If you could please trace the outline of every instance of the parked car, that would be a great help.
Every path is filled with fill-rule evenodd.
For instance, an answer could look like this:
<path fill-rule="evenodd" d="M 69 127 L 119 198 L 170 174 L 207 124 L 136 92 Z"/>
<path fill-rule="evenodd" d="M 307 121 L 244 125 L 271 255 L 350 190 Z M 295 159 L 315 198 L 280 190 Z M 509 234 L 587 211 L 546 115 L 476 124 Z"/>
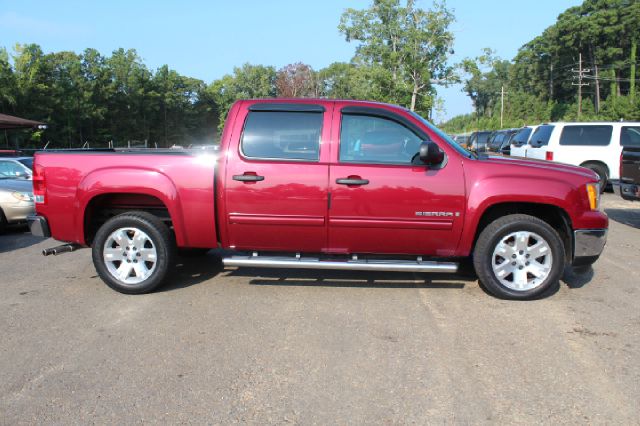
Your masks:
<path fill-rule="evenodd" d="M 0 232 L 4 231 L 5 227 L 9 224 L 21 223 L 22 222 L 26 223 L 27 216 L 35 214 L 33 193 L 32 192 L 32 182 L 24 179 L 16 179 L 12 176 L 0 172 Z"/>
<path fill-rule="evenodd" d="M 530 145 L 529 143 L 532 135 L 539 126 L 535 125 L 533 126 L 526 126 L 520 129 L 514 136 L 511 141 L 510 148 L 510 155 L 516 157 L 526 157 L 526 153 Z"/>
<path fill-rule="evenodd" d="M 533 134 L 531 138 L 530 146 L 527 150 L 526 157 L 554 161 L 581 166 L 591 169 L 599 175 L 601 189 L 604 190 L 610 179 L 619 180 L 619 161 L 622 149 L 620 141 L 623 129 L 632 128 L 640 128 L 640 122 L 592 122 L 590 123 L 550 123 L 539 126 Z"/>
<path fill-rule="evenodd" d="M 488 131 L 476 131 L 478 132 L 473 132 L 470 136 L 468 141 L 467 148 L 473 151 L 486 151 L 487 143 L 492 132 Z"/>
<path fill-rule="evenodd" d="M 467 133 L 465 134 L 455 135 L 453 136 L 453 140 L 461 146 L 463 147 L 467 147 L 468 145 L 471 134 Z"/>
<path fill-rule="evenodd" d="M 487 150 L 493 152 L 500 153 L 506 155 L 510 155 L 510 142 L 513 137 L 516 133 L 518 129 L 506 129 L 493 132 L 490 137 L 487 144 Z"/>
<path fill-rule="evenodd" d="M 15 178 L 27 179 L 31 179 L 32 175 L 33 159 L 32 157 L 16 157 L 12 158 L 6 157 L 0 157 L 0 171 L 3 175 L 8 176 Z"/>
<path fill-rule="evenodd" d="M 640 201 L 640 127 L 629 127 L 625 126 L 621 130 L 620 142 L 622 146 L 622 153 L 620 157 L 620 169 L 619 167 L 620 180 L 614 183 L 614 191 L 624 199 L 632 201 Z"/>
<path fill-rule="evenodd" d="M 91 245 L 94 264 L 101 279 L 114 289 L 126 293 L 145 293 L 159 286 L 173 266 L 174 249 L 207 249 L 219 246 L 236 252 L 221 259 L 225 266 L 421 272 L 456 272 L 460 263 L 472 257 L 478 277 L 493 294 L 522 300 L 540 295 L 557 282 L 567 263 L 577 267 L 594 263 L 604 247 L 609 218 L 600 210 L 596 174 L 581 167 L 475 155 L 465 150 L 419 115 L 398 106 L 370 102 L 317 99 L 237 101 L 231 108 L 222 134 L 220 154 L 170 150 L 154 152 L 38 152 L 35 158 L 33 183 L 38 215 L 29 219 L 34 235 L 51 236 L 67 244 L 44 251 L 47 255 Z"/>

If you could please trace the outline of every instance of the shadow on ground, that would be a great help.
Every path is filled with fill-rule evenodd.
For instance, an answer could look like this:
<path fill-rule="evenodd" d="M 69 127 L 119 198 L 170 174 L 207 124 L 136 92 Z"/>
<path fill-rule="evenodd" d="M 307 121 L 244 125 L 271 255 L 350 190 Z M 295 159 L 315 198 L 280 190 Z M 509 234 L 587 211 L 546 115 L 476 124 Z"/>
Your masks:
<path fill-rule="evenodd" d="M 640 208 L 619 209 L 615 208 L 608 208 L 604 210 L 610 219 L 615 221 L 635 228 L 640 229 Z"/>
<path fill-rule="evenodd" d="M 28 247 L 42 242 L 44 239 L 40 237 L 36 237 L 31 234 L 25 226 L 9 226 L 4 232 L 0 234 L 0 253 L 3 253 Z"/>
<path fill-rule="evenodd" d="M 594 276 L 594 271 L 591 265 L 578 269 L 574 269 L 570 267 L 566 267 L 563 275 L 562 280 L 570 289 L 576 289 L 581 288 L 591 282 Z"/>
<path fill-rule="evenodd" d="M 456 274 L 419 274 L 391 272 L 344 271 L 300 269 L 296 270 L 290 270 L 263 268 L 239 268 L 234 270 L 230 270 L 227 275 L 237 277 L 247 277 L 251 285 L 278 286 L 312 286 L 335 287 L 372 288 L 433 288 L 456 289 L 464 288 L 466 282 L 472 282 L 476 280 L 466 275 Z"/>

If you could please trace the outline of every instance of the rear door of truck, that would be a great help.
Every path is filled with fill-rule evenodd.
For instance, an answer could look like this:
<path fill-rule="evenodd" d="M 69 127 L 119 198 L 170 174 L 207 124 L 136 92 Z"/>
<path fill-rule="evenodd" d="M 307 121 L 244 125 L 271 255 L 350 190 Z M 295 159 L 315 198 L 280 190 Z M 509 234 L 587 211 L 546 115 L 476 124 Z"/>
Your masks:
<path fill-rule="evenodd" d="M 226 170 L 224 178 L 225 216 L 229 247 L 240 250 L 320 252 L 327 246 L 327 201 L 328 160 L 330 152 L 331 117 L 333 102 L 313 103 L 281 103 L 260 102 L 242 104 L 236 117 L 232 139 L 226 153 Z"/>

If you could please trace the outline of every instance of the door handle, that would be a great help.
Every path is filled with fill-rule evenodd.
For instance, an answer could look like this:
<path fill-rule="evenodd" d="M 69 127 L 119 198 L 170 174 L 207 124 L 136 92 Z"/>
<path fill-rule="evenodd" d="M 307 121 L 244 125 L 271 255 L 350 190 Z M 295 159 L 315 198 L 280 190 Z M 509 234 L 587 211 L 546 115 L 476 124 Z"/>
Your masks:
<path fill-rule="evenodd" d="M 263 181 L 265 176 L 261 176 L 253 174 L 248 174 L 246 173 L 242 175 L 233 175 L 233 180 L 243 182 L 254 182 Z"/>
<path fill-rule="evenodd" d="M 369 184 L 369 180 L 365 179 L 355 178 L 340 178 L 335 180 L 337 184 L 346 185 L 365 185 Z"/>

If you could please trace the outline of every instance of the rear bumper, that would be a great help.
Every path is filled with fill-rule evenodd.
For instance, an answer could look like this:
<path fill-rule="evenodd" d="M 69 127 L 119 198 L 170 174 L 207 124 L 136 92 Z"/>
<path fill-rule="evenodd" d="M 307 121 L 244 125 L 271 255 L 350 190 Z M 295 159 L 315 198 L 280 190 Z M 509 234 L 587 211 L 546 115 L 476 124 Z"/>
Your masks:
<path fill-rule="evenodd" d="M 606 243 L 607 235 L 607 229 L 583 229 L 574 231 L 574 249 L 572 266 L 586 266 L 592 264 L 598 259 L 602 252 Z"/>
<path fill-rule="evenodd" d="M 36 215 L 31 215 L 26 218 L 28 223 L 31 233 L 35 236 L 47 238 L 51 237 L 50 229 L 47 221 L 45 217 Z"/>
<path fill-rule="evenodd" d="M 4 208 L 4 213 L 6 218 L 9 223 L 23 222 L 27 220 L 27 217 L 35 212 L 35 208 L 33 202 L 19 202 L 21 203 L 12 204 Z"/>
<path fill-rule="evenodd" d="M 613 181 L 612 184 L 614 193 L 622 197 L 623 199 L 631 201 L 640 201 L 640 186 L 635 184 L 628 183 L 624 183 L 619 181 Z"/>

